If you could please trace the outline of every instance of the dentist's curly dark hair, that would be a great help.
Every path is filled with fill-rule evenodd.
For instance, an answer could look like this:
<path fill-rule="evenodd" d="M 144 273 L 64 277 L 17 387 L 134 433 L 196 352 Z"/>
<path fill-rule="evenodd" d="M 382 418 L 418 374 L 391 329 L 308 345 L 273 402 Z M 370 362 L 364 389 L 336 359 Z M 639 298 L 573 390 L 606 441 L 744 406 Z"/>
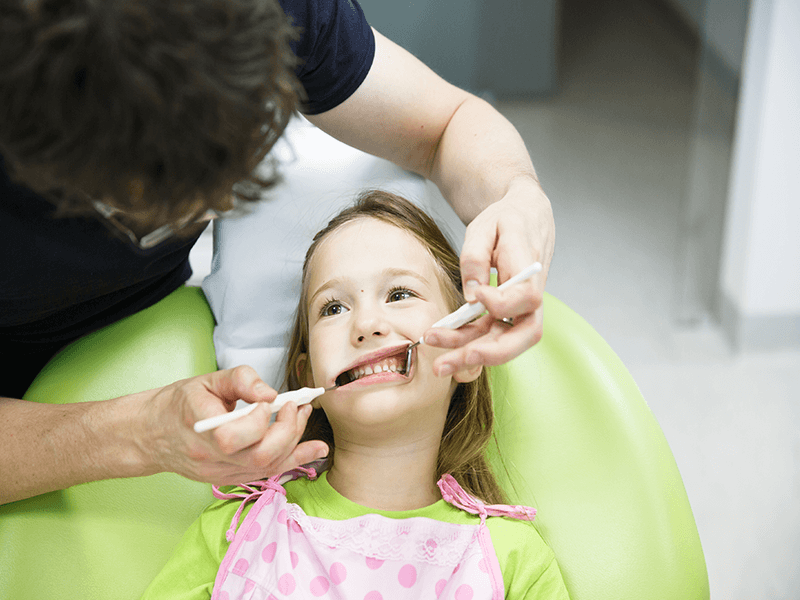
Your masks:
<path fill-rule="evenodd" d="M 254 171 L 283 131 L 303 92 L 293 70 L 297 60 L 288 44 L 296 33 L 276 0 L 4 0 L 0 5 L 0 152 L 12 178 L 57 202 L 67 212 L 87 210 L 90 198 L 100 199 L 134 216 L 140 223 L 158 225 L 212 209 L 230 209 L 230 193 L 239 201 L 256 200 L 275 180 L 274 174 Z"/>

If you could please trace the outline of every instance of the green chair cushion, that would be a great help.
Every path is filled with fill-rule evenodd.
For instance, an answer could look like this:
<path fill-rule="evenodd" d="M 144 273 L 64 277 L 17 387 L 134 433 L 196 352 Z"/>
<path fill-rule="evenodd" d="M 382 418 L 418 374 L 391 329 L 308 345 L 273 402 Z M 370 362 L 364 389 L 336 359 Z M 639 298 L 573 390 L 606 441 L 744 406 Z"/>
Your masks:
<path fill-rule="evenodd" d="M 507 365 L 490 370 L 496 401 L 498 450 L 490 456 L 514 501 L 537 507 L 536 526 L 555 551 L 573 600 L 708 599 L 706 568 L 694 520 L 678 470 L 662 432 L 625 367 L 598 334 L 562 302 L 545 295 L 545 333 L 540 343 Z M 169 473 L 150 477 L 94 482 L 0 507 L 0 600 L 33 598 L 98 600 L 138 598 L 169 556 L 182 533 L 211 499 L 210 487 Z M 212 337 L 214 321 L 200 289 L 182 288 L 152 307 L 73 343 L 50 362 L 26 393 L 26 400 L 45 402 L 74 402 L 104 399 L 159 386 L 216 369 Z"/>
<path fill-rule="evenodd" d="M 536 346 L 508 364 L 492 370 L 498 444 L 502 461 L 494 451 L 491 457 L 505 489 L 511 491 L 513 501 L 537 507 L 536 527 L 557 555 L 572 600 L 700 600 L 709 598 L 707 570 L 692 511 L 676 464 L 663 433 L 626 368 L 604 340 L 576 313 L 552 296 L 545 295 L 545 334 Z"/>
<path fill-rule="evenodd" d="M 94 482 L 0 506 L 0 600 L 39 598 L 74 600 L 121 600 L 138 598 L 169 557 L 175 544 L 200 512 L 212 499 L 210 486 L 167 473 L 147 477 Z M 80 339 L 63 350 L 45 367 L 25 394 L 25 399 L 38 402 L 65 403 L 107 399 L 165 385 L 177 380 L 213 371 L 217 368 L 212 339 L 214 320 L 200 288 L 181 288 L 154 306 Z"/>

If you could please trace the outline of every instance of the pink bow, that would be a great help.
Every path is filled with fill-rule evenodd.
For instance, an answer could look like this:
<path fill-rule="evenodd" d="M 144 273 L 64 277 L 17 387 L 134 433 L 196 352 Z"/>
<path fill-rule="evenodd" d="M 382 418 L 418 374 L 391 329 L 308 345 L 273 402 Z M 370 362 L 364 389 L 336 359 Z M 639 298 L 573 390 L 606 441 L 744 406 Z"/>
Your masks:
<path fill-rule="evenodd" d="M 472 514 L 480 515 L 482 521 L 488 516 L 505 516 L 517 519 L 530 521 L 534 520 L 537 513 L 535 508 L 519 505 L 486 505 L 480 500 L 465 492 L 452 475 L 444 474 L 437 483 L 444 499 L 448 502 Z"/>

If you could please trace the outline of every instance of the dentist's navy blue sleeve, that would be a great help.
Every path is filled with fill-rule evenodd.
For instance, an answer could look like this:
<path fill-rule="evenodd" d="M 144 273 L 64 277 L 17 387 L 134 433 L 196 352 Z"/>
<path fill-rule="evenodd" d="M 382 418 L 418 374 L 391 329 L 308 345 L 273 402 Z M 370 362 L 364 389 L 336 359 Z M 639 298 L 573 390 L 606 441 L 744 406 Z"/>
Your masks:
<path fill-rule="evenodd" d="M 296 72 L 306 92 L 308 101 L 303 110 L 307 114 L 319 114 L 337 106 L 350 96 L 364 80 L 372 64 L 375 50 L 374 36 L 361 8 L 355 0 L 280 0 L 281 5 L 295 27 L 300 28 L 301 38 L 292 44 L 292 50 L 302 60 Z"/>

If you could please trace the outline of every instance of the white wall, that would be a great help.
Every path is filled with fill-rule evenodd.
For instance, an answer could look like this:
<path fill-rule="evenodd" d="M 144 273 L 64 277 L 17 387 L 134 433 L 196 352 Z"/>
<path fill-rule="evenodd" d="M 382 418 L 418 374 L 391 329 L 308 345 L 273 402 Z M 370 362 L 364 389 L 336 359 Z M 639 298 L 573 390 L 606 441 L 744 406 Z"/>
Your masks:
<path fill-rule="evenodd" d="M 730 181 L 721 280 L 721 290 L 727 307 L 727 325 L 746 347 L 748 337 L 759 331 L 759 344 L 763 345 L 765 334 L 775 335 L 794 345 L 800 344 L 800 180 L 800 112 L 797 107 L 800 95 L 800 4 L 795 0 L 752 0 L 747 36 Z"/>

